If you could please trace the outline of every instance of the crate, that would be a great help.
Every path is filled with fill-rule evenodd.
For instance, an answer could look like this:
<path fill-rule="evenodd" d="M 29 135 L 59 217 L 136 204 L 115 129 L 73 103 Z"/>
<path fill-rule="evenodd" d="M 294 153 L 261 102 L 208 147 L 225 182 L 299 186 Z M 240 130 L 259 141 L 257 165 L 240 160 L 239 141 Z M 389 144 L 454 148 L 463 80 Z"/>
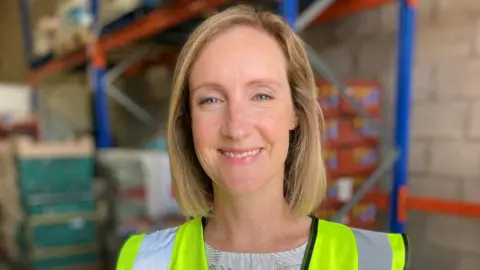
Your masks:
<path fill-rule="evenodd" d="M 94 151 L 92 139 L 88 137 L 73 141 L 61 142 L 47 142 L 37 143 L 27 137 L 17 138 L 15 143 L 17 159 L 18 175 L 20 190 L 23 196 L 27 196 L 39 194 L 54 194 L 74 192 L 90 192 L 92 189 L 92 181 L 94 174 Z"/>
<path fill-rule="evenodd" d="M 93 157 L 81 157 L 77 158 L 23 158 L 17 161 L 20 189 L 22 194 L 27 195 L 53 193 L 71 192 L 78 191 L 91 191 L 92 187 L 92 180 L 94 175 L 93 171 L 94 161 Z"/>
<path fill-rule="evenodd" d="M 84 192 L 82 193 L 72 193 L 32 195 L 23 197 L 23 206 L 24 212 L 28 215 L 62 214 L 85 212 L 94 212 L 96 208 L 96 203 L 92 192 Z"/>
<path fill-rule="evenodd" d="M 96 269 L 100 270 L 103 266 L 101 262 L 102 260 L 101 249 L 98 244 L 89 244 L 85 245 L 75 245 L 58 248 L 52 248 L 36 249 L 28 252 L 31 269 L 46 269 L 51 270 L 70 269 L 68 270 L 77 269 Z"/>
<path fill-rule="evenodd" d="M 98 232 L 96 220 L 96 214 L 93 212 L 87 212 L 83 213 L 76 213 L 51 215 L 31 216 L 27 218 L 23 229 L 25 240 L 25 245 L 29 250 L 47 248 L 60 248 L 64 246 L 79 245 L 85 245 L 99 242 L 98 241 Z"/>

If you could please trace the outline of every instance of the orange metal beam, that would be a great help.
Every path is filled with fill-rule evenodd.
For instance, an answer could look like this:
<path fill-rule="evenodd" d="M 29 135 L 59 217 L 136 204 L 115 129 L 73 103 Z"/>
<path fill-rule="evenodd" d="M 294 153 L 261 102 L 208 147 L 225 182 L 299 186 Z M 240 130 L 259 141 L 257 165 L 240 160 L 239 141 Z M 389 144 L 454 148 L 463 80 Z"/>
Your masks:
<path fill-rule="evenodd" d="M 414 210 L 426 212 L 431 213 L 435 213 L 455 215 L 474 218 L 480 218 L 480 203 L 474 203 L 443 199 L 434 198 L 428 197 L 408 196 L 406 199 L 406 206 L 408 210 Z M 384 193 L 378 192 L 372 192 L 366 195 L 366 199 L 375 203 L 379 209 L 384 210 L 388 210 L 389 199 L 389 195 Z"/>
<path fill-rule="evenodd" d="M 344 17 L 351 14 L 360 12 L 368 9 L 375 8 L 381 5 L 393 3 L 396 0 L 343 0 L 341 1 L 337 1 L 331 6 L 314 21 L 317 22 L 325 22 Z"/>
<path fill-rule="evenodd" d="M 201 14 L 202 12 L 215 7 L 227 1 L 225 0 L 193 0 L 191 1 L 179 2 L 168 7 L 162 8 L 155 11 L 138 21 L 117 32 L 106 37 L 100 40 L 100 47 L 103 51 L 107 52 L 127 44 L 132 43 L 141 39 L 162 31 Z"/>
<path fill-rule="evenodd" d="M 430 212 L 448 214 L 463 216 L 467 217 L 480 218 L 480 204 L 450 200 L 432 198 L 424 197 L 411 197 L 407 199 L 407 205 L 408 209 L 417 210 L 425 212 Z"/>
<path fill-rule="evenodd" d="M 76 51 L 64 56 L 62 56 L 51 61 L 45 65 L 38 69 L 34 70 L 30 73 L 30 79 L 32 84 L 36 84 L 36 82 L 39 78 L 54 74 L 73 66 L 79 65 L 87 61 L 87 55 L 86 50 L 82 50 Z"/>

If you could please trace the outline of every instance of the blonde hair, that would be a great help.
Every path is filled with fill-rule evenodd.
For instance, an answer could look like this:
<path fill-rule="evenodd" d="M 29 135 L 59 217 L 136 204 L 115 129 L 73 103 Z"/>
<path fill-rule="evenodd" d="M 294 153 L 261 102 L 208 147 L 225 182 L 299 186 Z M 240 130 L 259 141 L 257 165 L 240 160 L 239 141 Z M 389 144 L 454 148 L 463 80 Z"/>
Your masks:
<path fill-rule="evenodd" d="M 300 215 L 306 215 L 312 212 L 320 203 L 324 196 L 326 189 L 326 182 L 325 169 L 322 157 L 322 149 L 320 136 L 323 123 L 323 116 L 316 100 L 317 90 L 314 77 L 301 40 L 279 16 L 269 12 L 260 12 L 249 6 L 242 5 L 230 8 L 207 19 L 192 33 L 180 52 L 175 69 L 173 81 L 168 123 L 168 146 L 170 158 L 174 194 L 184 215 L 193 218 L 208 215 L 213 197 L 212 183 L 198 161 L 193 143 L 189 105 L 188 77 L 197 57 L 206 44 L 221 32 L 236 26 L 250 26 L 261 30 L 275 38 L 282 48 L 288 63 L 288 78 L 291 89 L 292 98 L 298 119 L 298 125 L 291 133 L 290 145 L 286 163 L 284 184 L 285 197 L 293 211 Z"/>

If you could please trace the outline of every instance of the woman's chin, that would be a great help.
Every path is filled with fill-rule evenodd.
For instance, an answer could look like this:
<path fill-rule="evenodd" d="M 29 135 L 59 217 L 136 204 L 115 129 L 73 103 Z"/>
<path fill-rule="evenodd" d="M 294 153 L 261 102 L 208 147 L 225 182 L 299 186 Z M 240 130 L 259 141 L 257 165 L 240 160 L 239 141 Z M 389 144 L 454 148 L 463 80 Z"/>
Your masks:
<path fill-rule="evenodd" d="M 265 183 L 259 181 L 255 181 L 250 178 L 241 177 L 243 178 L 229 178 L 228 181 L 221 183 L 222 188 L 224 193 L 228 194 L 230 196 L 234 197 L 238 197 L 247 196 L 256 193 L 261 190 Z"/>

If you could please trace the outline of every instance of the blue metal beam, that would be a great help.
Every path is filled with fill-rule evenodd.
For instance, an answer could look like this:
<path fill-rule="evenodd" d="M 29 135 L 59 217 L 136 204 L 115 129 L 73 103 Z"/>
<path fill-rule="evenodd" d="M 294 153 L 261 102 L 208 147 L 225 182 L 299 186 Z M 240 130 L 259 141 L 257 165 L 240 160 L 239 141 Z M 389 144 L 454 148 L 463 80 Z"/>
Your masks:
<path fill-rule="evenodd" d="M 293 28 L 297 19 L 299 10 L 299 7 L 298 0 L 282 0 L 282 2 L 279 6 L 279 12 L 290 26 Z"/>
<path fill-rule="evenodd" d="M 91 63 L 92 71 L 92 86 L 94 91 L 95 119 L 95 139 L 97 148 L 103 149 L 112 147 L 112 141 L 110 125 L 108 98 L 106 91 L 106 86 L 104 78 L 106 73 L 103 52 L 99 51 L 98 46 L 94 46 L 93 59 Z M 91 10 L 94 22 L 93 27 L 93 32 L 98 40 L 98 38 L 100 33 L 98 25 L 99 8 L 100 0 L 91 0 Z"/>
<path fill-rule="evenodd" d="M 414 53 L 414 45 L 416 18 L 416 8 L 414 4 L 417 1 L 407 0 L 399 0 L 399 24 L 397 65 L 397 94 L 396 101 L 395 140 L 396 146 L 399 152 L 399 156 L 395 164 L 394 171 L 394 178 L 391 192 L 390 213 L 390 231 L 402 234 L 405 230 L 406 214 L 405 203 L 407 192 L 409 153 L 410 119 L 410 110 L 411 88 Z"/>
<path fill-rule="evenodd" d="M 95 130 L 96 144 L 97 148 L 102 149 L 108 148 L 112 147 L 112 143 L 110 129 L 110 120 L 108 106 L 108 97 L 105 90 L 106 85 L 104 84 L 105 69 L 100 67 L 93 67 L 93 76 L 95 111 Z"/>
<path fill-rule="evenodd" d="M 33 60 L 33 47 L 30 17 L 29 0 L 19 0 L 19 5 L 22 28 L 22 34 L 23 38 L 24 48 L 25 62 L 29 70 L 31 68 Z M 30 104 L 31 112 L 37 119 L 37 131 L 40 139 L 44 136 L 42 129 L 40 113 L 41 109 L 40 95 L 37 87 L 37 82 L 30 78 L 29 82 L 30 92 Z"/>
<path fill-rule="evenodd" d="M 29 2 L 28 0 L 21 0 L 19 1 L 21 16 L 22 30 L 24 45 L 25 56 L 27 60 L 28 65 L 29 67 L 32 59 L 32 37 L 30 21 Z"/>

